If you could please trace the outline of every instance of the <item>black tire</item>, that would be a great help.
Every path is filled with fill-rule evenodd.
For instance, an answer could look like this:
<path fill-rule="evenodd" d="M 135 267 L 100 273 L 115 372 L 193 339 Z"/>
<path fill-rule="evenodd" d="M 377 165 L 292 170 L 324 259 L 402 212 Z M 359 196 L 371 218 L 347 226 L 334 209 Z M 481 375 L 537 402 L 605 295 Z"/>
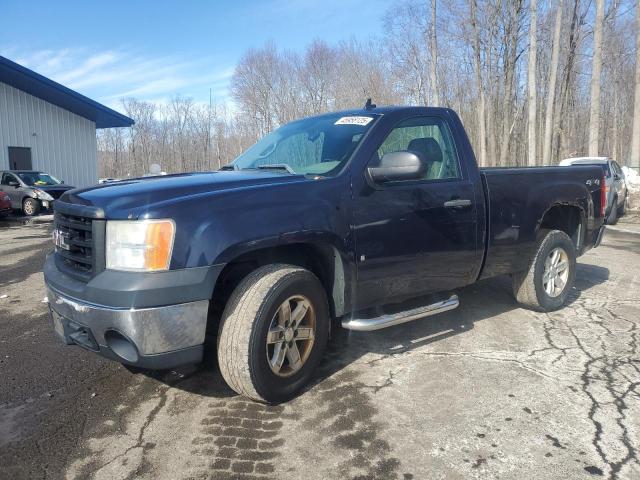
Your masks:
<path fill-rule="evenodd" d="M 609 215 L 607 218 L 607 224 L 610 225 L 614 225 L 617 223 L 618 219 L 617 198 L 614 198 L 613 203 L 611 207 Z"/>
<path fill-rule="evenodd" d="M 576 262 L 576 249 L 570 237 L 564 232 L 558 230 L 540 231 L 535 254 L 527 271 L 516 273 L 512 275 L 514 295 L 519 303 L 531 309 L 544 312 L 556 310 L 564 305 L 575 280 Z M 543 280 L 545 268 L 545 263 L 550 255 L 556 248 L 562 249 L 566 254 L 569 271 L 562 292 L 555 296 L 549 295 L 545 290 Z"/>
<path fill-rule="evenodd" d="M 28 197 L 23 200 L 22 209 L 22 213 L 26 216 L 33 216 L 37 215 L 40 209 L 40 205 L 39 201 L 33 198 Z"/>
<path fill-rule="evenodd" d="M 617 212 L 617 217 L 619 218 L 625 215 L 626 211 L 626 207 L 627 199 L 625 196 L 625 199 L 622 204 L 622 205 L 618 207 Z"/>
<path fill-rule="evenodd" d="M 219 329 L 217 343 L 218 362 L 222 375 L 229 386 L 239 394 L 257 401 L 269 403 L 280 403 L 293 397 L 309 380 L 320 361 L 326 347 L 330 326 L 330 314 L 325 290 L 316 276 L 309 271 L 296 266 L 281 264 L 274 264 L 258 268 L 243 279 L 233 292 L 224 310 Z M 300 369 L 285 377 L 275 374 L 268 360 L 267 333 L 281 305 L 293 296 L 302 296 L 309 301 L 315 314 L 315 334 L 306 358 Z"/>

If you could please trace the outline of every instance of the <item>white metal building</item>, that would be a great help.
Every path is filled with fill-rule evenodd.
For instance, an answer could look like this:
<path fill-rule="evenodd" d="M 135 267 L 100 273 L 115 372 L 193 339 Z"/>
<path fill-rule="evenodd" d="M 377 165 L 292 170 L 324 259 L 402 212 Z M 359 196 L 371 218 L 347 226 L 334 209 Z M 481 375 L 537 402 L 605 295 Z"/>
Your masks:
<path fill-rule="evenodd" d="M 37 170 L 49 173 L 68 184 L 78 187 L 82 187 L 98 183 L 96 128 L 124 127 L 133 125 L 133 120 L 111 109 L 5 58 L 0 56 L 0 170 Z"/>

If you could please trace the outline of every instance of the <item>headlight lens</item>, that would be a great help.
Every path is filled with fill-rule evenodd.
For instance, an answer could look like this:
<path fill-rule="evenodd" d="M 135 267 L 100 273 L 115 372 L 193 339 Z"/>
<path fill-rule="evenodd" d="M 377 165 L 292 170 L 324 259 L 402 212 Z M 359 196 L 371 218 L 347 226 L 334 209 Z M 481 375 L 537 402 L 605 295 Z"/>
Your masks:
<path fill-rule="evenodd" d="M 36 196 L 36 198 L 47 201 L 53 201 L 53 197 L 46 192 L 42 190 L 38 189 L 34 189 L 34 192 Z"/>
<path fill-rule="evenodd" d="M 169 269 L 175 232 L 175 222 L 169 218 L 162 220 L 116 221 L 107 221 L 106 230 L 106 268 L 115 270 L 138 271 L 157 271 Z"/>

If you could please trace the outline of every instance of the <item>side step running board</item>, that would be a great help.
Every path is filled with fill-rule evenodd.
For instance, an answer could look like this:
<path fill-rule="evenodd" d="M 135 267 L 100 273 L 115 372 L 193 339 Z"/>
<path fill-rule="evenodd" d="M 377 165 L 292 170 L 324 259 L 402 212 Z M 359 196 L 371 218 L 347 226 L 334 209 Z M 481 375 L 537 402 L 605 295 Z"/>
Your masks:
<path fill-rule="evenodd" d="M 342 328 L 358 331 L 372 331 L 389 327 L 447 311 L 457 308 L 459 305 L 458 295 L 452 294 L 449 298 L 429 305 L 423 306 L 393 314 L 386 314 L 378 317 L 370 318 L 345 318 L 342 322 Z"/>

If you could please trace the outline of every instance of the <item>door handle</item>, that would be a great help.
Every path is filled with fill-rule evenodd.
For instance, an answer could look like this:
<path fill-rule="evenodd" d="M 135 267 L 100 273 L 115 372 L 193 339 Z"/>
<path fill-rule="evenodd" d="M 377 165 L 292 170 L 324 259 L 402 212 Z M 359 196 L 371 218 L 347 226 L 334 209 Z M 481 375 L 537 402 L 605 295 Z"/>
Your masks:
<path fill-rule="evenodd" d="M 471 206 L 472 202 L 468 199 L 455 199 L 444 202 L 444 207 L 447 208 L 452 208 L 459 209 Z"/>

